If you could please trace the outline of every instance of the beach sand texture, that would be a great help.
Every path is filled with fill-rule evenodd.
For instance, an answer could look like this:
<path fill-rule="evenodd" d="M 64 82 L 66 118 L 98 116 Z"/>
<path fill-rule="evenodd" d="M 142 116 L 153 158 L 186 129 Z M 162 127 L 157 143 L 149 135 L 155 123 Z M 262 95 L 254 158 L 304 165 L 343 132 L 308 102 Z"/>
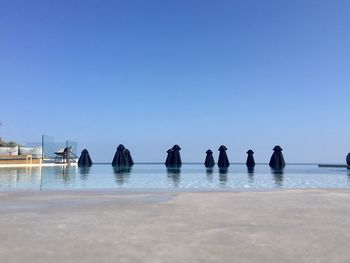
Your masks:
<path fill-rule="evenodd" d="M 61 262 L 208 262 L 267 262 L 271 263 L 290 262 L 350 262 L 350 190 L 294 190 L 263 192 L 173 192 L 163 193 L 106 191 L 62 191 L 42 192 L 28 191 L 0 192 L 0 262 Z"/>

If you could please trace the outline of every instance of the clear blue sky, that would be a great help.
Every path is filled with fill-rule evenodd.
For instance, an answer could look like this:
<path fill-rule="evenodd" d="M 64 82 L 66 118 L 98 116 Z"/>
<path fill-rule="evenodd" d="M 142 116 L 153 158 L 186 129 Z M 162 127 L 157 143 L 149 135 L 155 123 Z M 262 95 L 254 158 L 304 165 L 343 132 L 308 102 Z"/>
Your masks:
<path fill-rule="evenodd" d="M 203 161 L 206 149 L 212 148 L 217 159 L 217 148 L 222 144 L 227 145 L 230 162 L 244 161 L 249 148 L 254 149 L 257 162 L 267 162 L 275 144 L 281 144 L 288 162 L 343 162 L 350 149 L 349 99 L 350 95 L 350 2 L 345 0 L 272 1 L 248 0 L 174 1 L 155 0 L 123 1 L 62 1 L 32 1 L 0 0 L 0 88 L 1 92 L 0 135 L 4 140 L 15 140 L 22 143 L 40 141 L 41 134 L 53 135 L 57 140 L 71 139 L 78 141 L 80 148 L 88 148 L 94 161 L 111 161 L 116 147 L 120 142 L 130 149 L 136 161 L 164 161 L 166 150 L 176 143 L 181 146 L 183 161 Z"/>

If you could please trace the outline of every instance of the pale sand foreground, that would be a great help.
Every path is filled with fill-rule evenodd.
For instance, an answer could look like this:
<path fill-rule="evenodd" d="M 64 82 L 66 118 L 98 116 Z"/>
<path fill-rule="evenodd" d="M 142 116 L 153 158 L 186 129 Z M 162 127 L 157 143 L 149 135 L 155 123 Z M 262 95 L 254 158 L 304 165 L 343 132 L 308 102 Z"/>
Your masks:
<path fill-rule="evenodd" d="M 134 262 L 279 262 L 345 262 L 350 262 L 350 190 L 291 190 L 271 192 L 217 192 L 195 193 L 119 193 L 111 191 L 24 192 L 16 192 L 0 193 L 0 262 Z"/>

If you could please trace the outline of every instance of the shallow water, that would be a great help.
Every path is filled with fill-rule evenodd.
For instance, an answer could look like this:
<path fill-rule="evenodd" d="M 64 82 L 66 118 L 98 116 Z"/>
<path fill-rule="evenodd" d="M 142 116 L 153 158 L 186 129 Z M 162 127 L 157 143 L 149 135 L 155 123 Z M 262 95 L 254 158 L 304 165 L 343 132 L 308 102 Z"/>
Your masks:
<path fill-rule="evenodd" d="M 345 168 L 320 168 L 315 165 L 287 165 L 282 173 L 275 173 L 266 165 L 257 165 L 252 173 L 248 171 L 245 165 L 232 164 L 227 171 L 221 171 L 216 167 L 210 171 L 201 164 L 184 164 L 181 169 L 167 169 L 163 164 L 137 164 L 130 169 L 116 169 L 106 163 L 86 168 L 81 168 L 74 166 L 68 168 L 61 166 L 54 167 L 10 168 L 0 168 L 0 190 L 22 189 L 35 190 L 92 189 L 117 189 L 134 190 L 141 189 L 178 190 L 182 191 L 191 190 L 258 190 L 291 189 L 344 188 L 350 188 L 350 171 Z"/>

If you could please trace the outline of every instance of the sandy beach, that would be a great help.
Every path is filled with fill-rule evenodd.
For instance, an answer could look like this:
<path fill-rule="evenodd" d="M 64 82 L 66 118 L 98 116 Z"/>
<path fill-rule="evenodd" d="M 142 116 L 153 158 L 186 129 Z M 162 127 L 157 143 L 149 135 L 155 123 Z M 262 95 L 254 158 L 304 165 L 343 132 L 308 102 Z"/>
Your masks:
<path fill-rule="evenodd" d="M 24 191 L 0 192 L 0 262 L 183 262 L 324 262 L 350 262 L 350 190 L 295 190 L 264 192 L 173 192 L 163 193 L 106 191 L 58 191 L 46 192 Z"/>

